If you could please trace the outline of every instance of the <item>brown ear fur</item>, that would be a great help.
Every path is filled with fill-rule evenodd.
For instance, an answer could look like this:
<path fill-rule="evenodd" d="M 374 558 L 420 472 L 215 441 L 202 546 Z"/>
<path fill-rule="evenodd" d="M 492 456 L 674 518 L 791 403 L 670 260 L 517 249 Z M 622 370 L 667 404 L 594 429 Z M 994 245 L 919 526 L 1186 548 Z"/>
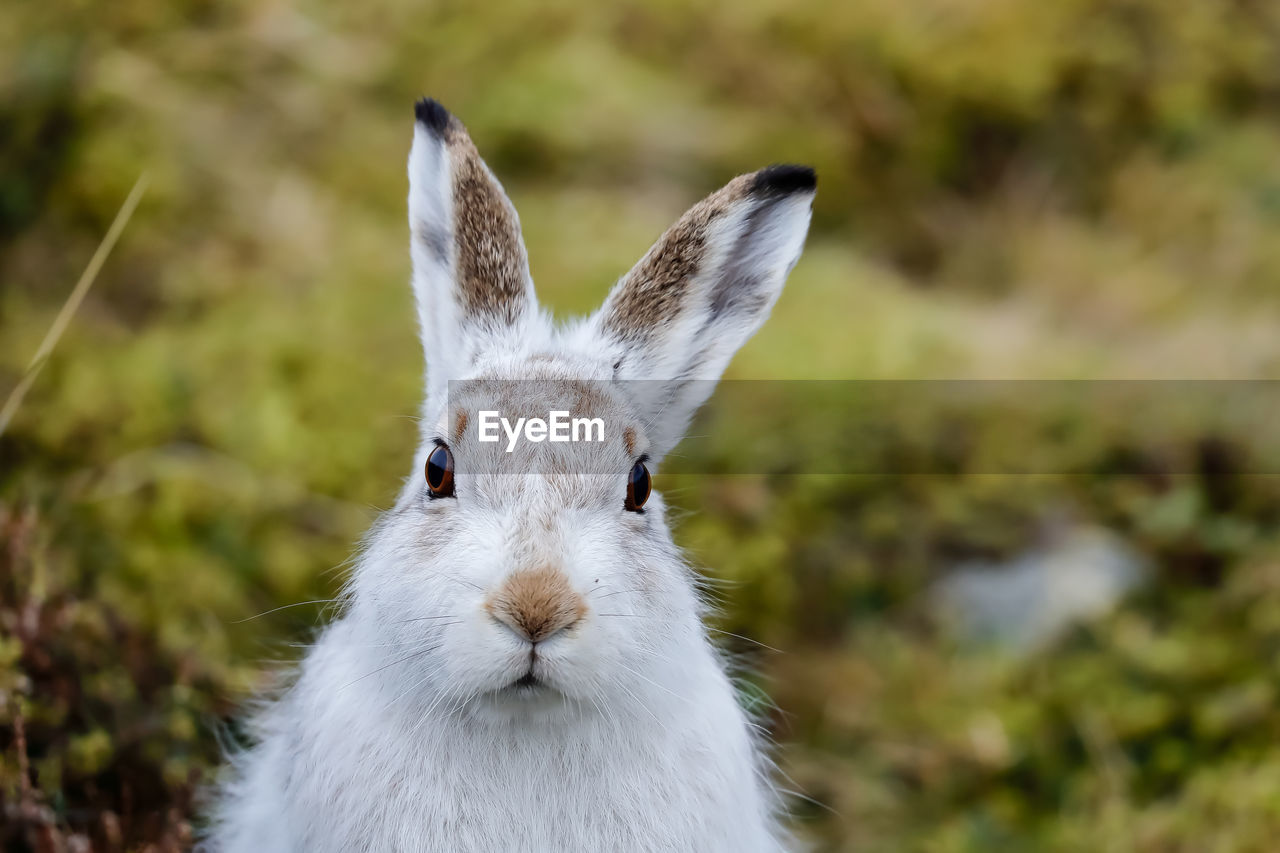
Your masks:
<path fill-rule="evenodd" d="M 642 343 L 662 328 L 664 320 L 674 316 L 707 262 L 711 238 L 720 221 L 730 214 L 740 214 L 746 217 L 737 238 L 738 242 L 751 240 L 759 221 L 767 219 L 770 208 L 786 199 L 800 194 L 811 195 L 816 187 L 816 175 L 810 167 L 784 164 L 772 166 L 738 177 L 693 207 L 665 232 L 643 258 L 617 285 L 606 303 L 602 330 L 625 343 Z M 737 278 L 750 278 L 751 271 L 739 270 L 731 263 L 720 273 L 725 280 L 710 292 L 716 310 L 734 298 L 748 302 L 754 297 L 731 294 L 728 290 L 741 289 Z"/>
<path fill-rule="evenodd" d="M 416 104 L 415 115 L 446 147 L 451 165 L 454 220 L 452 242 L 456 289 L 464 316 L 496 319 L 506 324 L 515 323 L 527 304 L 528 266 L 517 215 L 499 184 L 485 165 L 462 123 L 433 99 L 423 99 Z M 439 238 L 427 243 L 447 248 L 446 240 Z"/>
<path fill-rule="evenodd" d="M 605 319 L 604 330 L 627 342 L 640 342 L 660 326 L 662 319 L 674 313 L 695 276 L 706 253 L 709 227 L 727 213 L 733 203 L 742 199 L 749 190 L 753 175 L 739 177 L 689 210 L 666 232 L 620 283 Z"/>

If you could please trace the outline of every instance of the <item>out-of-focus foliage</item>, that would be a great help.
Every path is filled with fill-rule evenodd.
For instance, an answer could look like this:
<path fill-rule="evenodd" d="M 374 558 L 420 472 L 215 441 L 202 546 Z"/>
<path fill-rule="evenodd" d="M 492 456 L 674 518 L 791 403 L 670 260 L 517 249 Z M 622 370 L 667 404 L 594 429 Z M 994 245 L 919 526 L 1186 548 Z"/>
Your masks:
<path fill-rule="evenodd" d="M 1280 356 L 1280 5 L 1252 0 L 1169 4 L 1160 0 L 920 0 L 430 4 L 181 0 L 108 4 L 9 3 L 0 26 L 0 394 L 16 382 L 130 186 L 145 169 L 152 187 L 91 294 L 0 443 L 0 830 L 4 849 L 172 849 L 185 843 L 233 708 L 322 621 L 318 604 L 240 621 L 284 604 L 332 597 L 354 544 L 409 465 L 421 368 L 408 305 L 404 166 L 413 98 L 429 92 L 459 114 L 520 208 L 540 295 L 561 315 L 587 309 L 684 207 L 734 174 L 784 159 L 817 165 L 821 182 L 810 245 L 771 321 L 732 366 L 731 376 L 766 378 L 1272 377 Z M 1280 483 L 1275 476 L 1224 476 L 1223 454 L 1245 468 L 1261 450 L 1240 435 L 1226 442 L 1190 417 L 1138 449 L 1100 430 L 1061 450 L 1084 476 L 991 477 L 983 454 L 1011 452 L 999 423 L 977 424 L 959 446 L 937 425 L 902 446 L 904 468 L 936 466 L 940 474 L 686 479 L 665 484 L 687 516 L 677 537 L 725 588 L 719 627 L 785 651 L 738 646 L 773 699 L 781 765 L 809 799 L 796 802 L 798 830 L 830 850 L 1268 850 L 1280 832 L 1280 548 Z M 1153 561 L 1154 583 L 1113 615 L 1027 657 L 954 644 L 924 606 L 926 586 L 956 560 L 1012 556 L 1064 521 L 1111 528 Z M 1141 477 L 1110 473 L 1134 452 L 1144 454 Z"/>

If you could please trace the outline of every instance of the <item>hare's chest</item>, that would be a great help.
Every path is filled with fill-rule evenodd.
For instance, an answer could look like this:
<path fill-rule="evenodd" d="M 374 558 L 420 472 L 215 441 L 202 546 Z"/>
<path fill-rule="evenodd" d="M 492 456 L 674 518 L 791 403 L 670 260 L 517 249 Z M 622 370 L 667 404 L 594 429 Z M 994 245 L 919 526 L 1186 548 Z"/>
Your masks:
<path fill-rule="evenodd" d="M 657 751 L 580 734 L 562 741 L 481 741 L 446 753 L 436 752 L 388 794 L 396 812 L 412 826 L 410 832 L 421 840 L 423 850 L 540 850 L 689 849 L 689 840 L 703 835 L 709 822 L 706 782 L 684 765 L 677 767 Z"/>
<path fill-rule="evenodd" d="M 643 744 L 639 731 L 626 738 L 616 732 L 578 732 L 564 739 L 504 737 L 471 738 L 462 732 L 436 731 L 398 750 L 376 750 L 353 735 L 347 746 L 362 753 L 359 761 L 341 762 L 355 771 L 355 779 L 322 772 L 313 778 L 327 781 L 325 790 L 315 790 L 294 805 L 313 816 L 309 850 L 448 851 L 750 850 L 770 848 L 768 827 L 755 795 L 752 774 L 690 738 L 687 746 L 672 742 L 670 731 L 656 744 Z"/>

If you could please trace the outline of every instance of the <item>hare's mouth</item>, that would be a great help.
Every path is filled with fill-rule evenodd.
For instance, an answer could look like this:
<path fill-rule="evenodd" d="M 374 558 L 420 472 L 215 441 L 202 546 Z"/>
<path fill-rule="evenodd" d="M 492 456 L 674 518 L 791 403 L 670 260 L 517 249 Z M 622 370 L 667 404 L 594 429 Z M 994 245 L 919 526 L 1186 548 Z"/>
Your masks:
<path fill-rule="evenodd" d="M 517 679 L 508 683 L 499 693 L 523 702 L 540 697 L 550 697 L 559 693 L 554 685 L 544 677 L 536 675 L 532 667 Z"/>
<path fill-rule="evenodd" d="M 552 680 L 537 675 L 530 671 L 516 679 L 508 681 L 502 686 L 485 693 L 476 707 L 479 712 L 494 719 L 508 721 L 523 720 L 562 713 L 566 707 L 567 697 Z"/>

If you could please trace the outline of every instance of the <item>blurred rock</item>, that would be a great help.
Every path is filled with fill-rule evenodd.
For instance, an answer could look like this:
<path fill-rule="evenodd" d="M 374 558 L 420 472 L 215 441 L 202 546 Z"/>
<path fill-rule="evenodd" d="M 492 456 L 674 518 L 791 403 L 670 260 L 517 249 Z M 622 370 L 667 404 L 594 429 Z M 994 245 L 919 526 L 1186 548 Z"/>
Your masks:
<path fill-rule="evenodd" d="M 969 562 L 960 565 L 932 589 L 932 603 L 947 624 L 966 641 L 990 642 L 1020 654 L 1031 653 L 1059 636 L 1072 625 L 1107 614 L 1127 593 L 1144 584 L 1150 573 L 1144 557 L 1117 536 L 1098 528 L 1077 528 L 1056 537 L 1051 544 L 1000 563 Z"/>

